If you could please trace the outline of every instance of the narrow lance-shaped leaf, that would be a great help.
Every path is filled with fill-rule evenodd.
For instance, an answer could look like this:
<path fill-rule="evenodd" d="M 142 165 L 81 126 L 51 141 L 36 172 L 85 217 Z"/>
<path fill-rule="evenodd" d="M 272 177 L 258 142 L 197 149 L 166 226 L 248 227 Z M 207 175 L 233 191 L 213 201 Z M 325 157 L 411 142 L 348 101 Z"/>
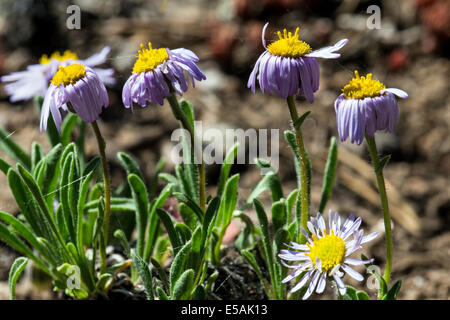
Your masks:
<path fill-rule="evenodd" d="M 225 184 L 226 183 L 233 163 L 237 156 L 238 146 L 239 148 L 239 143 L 235 143 L 230 149 L 226 155 L 223 163 L 221 169 L 219 181 L 218 185 L 217 194 L 220 198 L 221 197 L 224 190 Z"/>
<path fill-rule="evenodd" d="M 319 212 L 323 213 L 327 202 L 331 194 L 334 182 L 337 165 L 337 161 L 338 155 L 337 145 L 335 137 L 332 137 L 331 140 L 330 147 L 323 180 L 322 193 L 318 211 Z"/>
<path fill-rule="evenodd" d="M 132 195 L 135 202 L 136 208 L 136 222 L 138 235 L 137 242 L 137 254 L 142 257 L 144 253 L 144 243 L 148 217 L 149 209 L 148 196 L 146 187 L 144 183 L 138 176 L 134 174 L 130 174 L 128 177 L 128 181 L 130 185 L 132 191 Z"/>
<path fill-rule="evenodd" d="M 179 251 L 182 245 L 182 244 L 175 229 L 174 228 L 173 222 L 170 216 L 165 210 L 158 208 L 157 207 L 156 211 L 168 234 L 175 254 Z"/>
<path fill-rule="evenodd" d="M 257 199 L 254 200 L 254 205 L 262 233 L 263 237 L 263 241 L 264 249 L 267 260 L 267 266 L 268 266 L 272 284 L 273 287 L 276 287 L 277 283 L 275 275 L 274 264 L 274 257 L 270 238 L 268 222 L 267 216 L 265 212 L 264 208 L 261 202 Z M 274 290 L 274 295 L 277 295 L 276 290 Z"/>
<path fill-rule="evenodd" d="M 148 300 L 154 300 L 153 283 L 152 276 L 148 265 L 133 249 L 131 252 L 132 259 L 135 266 L 143 282 L 146 294 Z"/>
<path fill-rule="evenodd" d="M 195 275 L 194 270 L 190 269 L 184 272 L 179 278 L 176 283 L 174 287 L 173 293 L 170 298 L 172 300 L 185 300 L 189 298 L 191 294 L 191 292 L 194 282 L 194 277 Z"/>
<path fill-rule="evenodd" d="M 11 267 L 9 274 L 9 278 L 8 283 L 9 281 L 10 296 L 10 300 L 15 300 L 15 290 L 17 281 L 20 275 L 25 268 L 28 262 L 28 259 L 24 257 L 20 257 L 16 259 Z"/>

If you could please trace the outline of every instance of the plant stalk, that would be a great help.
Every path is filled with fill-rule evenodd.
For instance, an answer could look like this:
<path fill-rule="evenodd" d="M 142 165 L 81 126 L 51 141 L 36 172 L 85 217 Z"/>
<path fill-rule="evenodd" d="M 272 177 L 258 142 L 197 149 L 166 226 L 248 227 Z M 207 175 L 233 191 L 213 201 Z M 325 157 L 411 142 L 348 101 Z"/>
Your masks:
<path fill-rule="evenodd" d="M 393 246 L 391 226 L 387 195 L 386 190 L 385 183 L 382 170 L 384 169 L 380 167 L 380 161 L 378 155 L 375 139 L 370 137 L 366 134 L 365 138 L 367 142 L 375 173 L 381 202 L 384 221 L 385 228 L 386 244 L 386 265 L 384 274 L 384 278 L 388 286 L 390 278 L 392 265 Z"/>
<path fill-rule="evenodd" d="M 171 107 L 172 112 L 177 120 L 181 122 L 182 126 L 189 131 L 190 136 L 191 140 L 191 151 L 194 159 L 196 159 L 196 154 L 199 155 L 200 163 L 198 166 L 199 176 L 199 204 L 200 208 L 204 211 L 206 210 L 206 206 L 205 175 L 205 169 L 201 150 L 198 150 L 197 144 L 195 142 L 196 137 L 194 128 L 191 125 L 189 121 L 180 106 L 174 92 L 173 91 L 171 96 L 167 98 Z"/>
<path fill-rule="evenodd" d="M 300 179 L 301 185 L 299 189 L 298 194 L 297 202 L 300 202 L 301 208 L 300 226 L 307 230 L 307 224 L 309 213 L 309 200 L 307 174 L 307 159 L 306 152 L 303 141 L 302 133 L 300 127 L 296 128 L 295 125 L 296 122 L 299 118 L 296 107 L 295 102 L 294 96 L 288 96 L 287 101 L 292 121 L 293 121 L 296 138 L 298 159 L 300 167 Z M 300 243 L 302 244 L 306 242 L 306 239 L 302 232 L 300 234 Z"/>
<path fill-rule="evenodd" d="M 101 247 L 101 251 L 100 255 L 101 259 L 101 270 L 103 273 L 106 269 L 106 249 L 108 242 L 108 235 L 110 219 L 110 211 L 111 191 L 110 178 L 106 156 L 105 151 L 106 145 L 105 141 L 102 136 L 96 121 L 93 121 L 91 125 L 95 134 L 102 163 L 103 172 L 104 178 L 104 187 L 105 205 L 103 225 L 104 243 Z"/>

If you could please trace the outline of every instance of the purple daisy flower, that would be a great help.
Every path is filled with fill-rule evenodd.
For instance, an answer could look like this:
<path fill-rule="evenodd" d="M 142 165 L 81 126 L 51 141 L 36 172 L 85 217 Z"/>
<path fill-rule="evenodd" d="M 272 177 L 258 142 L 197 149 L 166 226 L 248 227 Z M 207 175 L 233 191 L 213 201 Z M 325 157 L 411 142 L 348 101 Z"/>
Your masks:
<path fill-rule="evenodd" d="M 362 275 L 349 266 L 351 265 L 356 266 L 371 263 L 373 259 L 364 261 L 348 257 L 353 253 L 362 248 L 362 244 L 369 242 L 376 238 L 378 234 L 377 232 L 364 236 L 363 230 L 359 230 L 362 220 L 360 217 L 356 219 L 353 213 L 343 224 L 338 213 L 331 210 L 330 209 L 328 223 L 329 230 L 327 234 L 327 227 L 324 219 L 319 212 L 316 217 L 311 217 L 307 224 L 310 235 L 305 229 L 301 228 L 302 232 L 309 241 L 305 244 L 298 244 L 292 241 L 289 247 L 294 250 L 281 250 L 278 256 L 282 259 L 281 263 L 288 268 L 295 270 L 281 281 L 285 283 L 295 279 L 303 273 L 302 277 L 295 286 L 291 289 L 291 293 L 298 291 L 310 281 L 303 299 L 306 300 L 314 292 L 321 294 L 325 289 L 327 279 L 333 279 L 341 295 L 345 295 L 346 288 L 341 278 L 344 276 L 344 272 L 356 280 L 361 281 L 364 279 Z M 299 263 L 290 265 L 284 261 L 291 262 L 296 261 Z"/>
<path fill-rule="evenodd" d="M 337 117 L 337 124 L 339 135 L 342 142 L 349 138 L 351 143 L 361 144 L 366 134 L 372 139 L 376 131 L 381 130 L 393 131 L 394 125 L 398 119 L 399 115 L 399 108 L 395 96 L 402 98 L 407 98 L 408 94 L 402 90 L 394 88 L 387 88 L 379 81 L 372 79 L 372 74 L 360 77 L 357 71 L 355 71 L 355 77 L 344 87 L 343 92 L 335 101 L 335 109 Z"/>
<path fill-rule="evenodd" d="M 71 64 L 82 64 L 88 67 L 92 67 L 105 63 L 107 55 L 111 51 L 109 46 L 103 48 L 101 52 L 95 54 L 84 60 L 79 60 L 77 54 L 67 49 L 63 54 L 56 52 L 49 56 L 43 55 L 39 60 L 39 64 L 29 65 L 25 71 L 14 72 L 8 75 L 2 76 L 0 79 L 3 82 L 11 82 L 4 87 L 10 97 L 10 101 L 14 102 L 31 99 L 38 94 L 44 96 L 49 86 L 49 82 L 58 70 L 60 66 L 64 67 Z M 113 78 L 114 70 L 110 68 L 107 69 L 93 68 L 100 78 L 106 84 L 115 84 L 115 79 Z"/>
<path fill-rule="evenodd" d="M 188 83 L 185 75 L 185 71 L 190 77 L 193 87 L 195 87 L 195 83 L 194 79 L 199 81 L 207 79 L 206 77 L 195 64 L 200 60 L 192 51 L 182 48 L 172 50 L 165 48 L 153 49 L 149 41 L 147 50 L 141 43 L 141 50 L 138 51 L 139 55 L 137 60 L 133 68 L 132 74 L 125 83 L 122 94 L 123 105 L 127 108 L 133 108 L 134 102 L 144 108 L 149 103 L 163 105 L 164 99 L 172 95 L 172 89 L 181 96 L 188 88 Z"/>
<path fill-rule="evenodd" d="M 266 50 L 258 59 L 248 81 L 248 88 L 255 92 L 256 81 L 258 81 L 262 92 L 273 93 L 285 99 L 298 93 L 305 96 L 311 104 L 314 100 L 314 93 L 319 89 L 319 79 L 320 75 L 319 68 L 316 58 L 335 59 L 341 57 L 336 51 L 340 50 L 348 41 L 348 39 L 341 40 L 334 45 L 323 48 L 315 51 L 311 51 L 311 47 L 305 42 L 298 39 L 299 28 L 297 28 L 295 34 L 287 33 L 286 28 L 283 35 L 278 30 L 278 40 L 266 46 L 265 37 L 265 32 L 268 26 L 267 22 L 263 29 L 262 36 L 262 42 Z"/>
<path fill-rule="evenodd" d="M 92 69 L 81 64 L 71 64 L 65 67 L 60 66 L 50 82 L 50 86 L 45 95 L 41 113 L 40 130 L 44 132 L 47 128 L 47 124 L 50 112 L 51 112 L 58 131 L 61 132 L 62 117 L 59 109 L 66 111 L 72 111 L 79 115 L 82 120 L 89 123 L 98 119 L 103 107 L 107 108 L 109 101 L 106 89 L 96 72 Z M 69 110 L 68 103 L 73 109 Z"/>

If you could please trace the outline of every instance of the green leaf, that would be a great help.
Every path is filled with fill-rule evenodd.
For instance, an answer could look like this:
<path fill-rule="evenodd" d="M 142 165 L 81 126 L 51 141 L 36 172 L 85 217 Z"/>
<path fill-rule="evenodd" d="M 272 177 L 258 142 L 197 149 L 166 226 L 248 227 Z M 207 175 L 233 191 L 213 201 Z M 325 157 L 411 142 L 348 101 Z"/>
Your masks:
<path fill-rule="evenodd" d="M 389 290 L 386 294 L 382 299 L 383 300 L 397 300 L 397 297 L 401 287 L 402 281 L 403 280 L 398 280 Z"/>
<path fill-rule="evenodd" d="M 257 275 L 264 287 L 267 295 L 272 298 L 272 291 L 259 266 L 254 255 L 250 252 L 249 251 L 244 249 L 245 250 L 241 250 L 241 253 L 243 257 L 251 266 L 255 271 Z"/>
<path fill-rule="evenodd" d="M 172 184 L 167 184 L 164 188 L 154 203 L 151 207 L 149 217 L 148 230 L 148 234 L 144 250 L 144 260 L 148 261 L 153 252 L 156 240 L 158 233 L 160 223 L 156 211 L 157 208 L 162 208 L 168 198 L 172 192 L 173 186 Z"/>
<path fill-rule="evenodd" d="M 158 286 L 156 289 L 156 291 L 157 295 L 160 300 L 169 300 L 169 298 L 162 288 Z"/>
<path fill-rule="evenodd" d="M 129 244 L 124 232 L 120 229 L 119 229 L 114 232 L 114 237 L 118 238 L 120 241 L 128 257 L 131 257 L 131 252 Z"/>
<path fill-rule="evenodd" d="M 146 230 L 149 211 L 148 195 L 146 187 L 143 181 L 135 174 L 130 174 L 128 177 L 128 181 L 130 185 L 132 191 L 132 195 L 135 202 L 136 209 L 136 213 L 137 239 L 137 253 L 140 257 L 144 255 L 145 235 Z"/>
<path fill-rule="evenodd" d="M 143 282 L 146 294 L 148 300 L 154 300 L 153 283 L 152 276 L 148 265 L 133 249 L 131 252 L 132 259 L 135 266 Z"/>
<path fill-rule="evenodd" d="M 24 244 L 20 239 L 7 228 L 2 224 L 0 224 L 0 239 L 19 252 L 29 258 L 48 274 L 51 275 L 51 273 L 48 269 L 39 258 L 36 257 L 29 247 Z"/>
<path fill-rule="evenodd" d="M 183 244 L 182 244 L 176 231 L 174 227 L 173 221 L 169 214 L 164 210 L 160 208 L 156 208 L 156 211 L 168 234 L 175 254 L 179 251 Z"/>
<path fill-rule="evenodd" d="M 77 240 L 77 244 L 79 255 L 84 257 L 83 244 L 83 226 L 84 208 L 88 191 L 89 191 L 89 185 L 93 174 L 92 170 L 83 180 L 79 195 L 77 206 L 77 235 L 76 233 Z M 89 239 L 93 235 L 88 235 Z"/>
<path fill-rule="evenodd" d="M 216 196 L 211 202 L 208 207 L 205 214 L 204 220 L 202 226 L 202 245 L 201 247 L 205 249 L 205 248 L 213 227 L 214 226 L 212 222 L 214 219 L 220 204 L 220 199 Z"/>
<path fill-rule="evenodd" d="M 322 193 L 318 211 L 319 212 L 323 213 L 327 202 L 331 194 L 334 182 L 337 165 L 337 160 L 338 156 L 337 145 L 335 137 L 332 137 L 331 139 L 329 152 L 327 161 L 323 180 Z"/>
<path fill-rule="evenodd" d="M 296 189 L 295 188 L 288 196 L 286 202 L 286 224 L 288 224 L 292 221 L 293 213 L 293 208 L 297 198 L 298 194 L 298 190 Z"/>
<path fill-rule="evenodd" d="M 169 274 L 170 282 L 170 291 L 171 295 L 172 295 L 174 291 L 175 285 L 180 276 L 185 268 L 185 264 L 191 248 L 191 242 L 189 241 L 183 246 L 175 256 L 170 269 L 170 276 Z"/>
<path fill-rule="evenodd" d="M 238 146 L 239 148 L 239 143 L 235 143 L 230 149 L 226 155 L 223 163 L 221 169 L 220 175 L 217 192 L 217 196 L 222 197 L 225 185 L 228 179 L 229 174 L 233 163 L 237 156 Z"/>
<path fill-rule="evenodd" d="M 358 298 L 358 300 L 370 300 L 370 298 L 366 292 L 364 291 L 357 291 L 356 294 Z"/>
<path fill-rule="evenodd" d="M 31 169 L 33 170 L 39 162 L 40 160 L 44 158 L 44 153 L 40 144 L 36 142 L 33 142 L 32 144 L 31 161 L 32 165 Z"/>
<path fill-rule="evenodd" d="M 127 154 L 123 152 L 118 152 L 117 156 L 122 165 L 126 171 L 128 176 L 131 174 L 134 174 L 138 176 L 143 181 L 145 180 L 143 175 L 138 165 L 135 160 L 131 159 L 133 158 Z"/>
<path fill-rule="evenodd" d="M 156 192 L 156 191 L 158 184 L 158 179 L 160 174 L 164 168 L 166 162 L 164 158 L 161 158 L 156 165 L 155 170 L 155 172 L 151 179 L 150 185 L 148 189 L 149 197 L 152 198 Z"/>
<path fill-rule="evenodd" d="M 208 277 L 207 282 L 205 286 L 205 291 L 209 291 L 211 288 L 213 284 L 217 278 L 220 272 L 216 271 Z"/>
<path fill-rule="evenodd" d="M 346 292 L 343 298 L 346 300 L 358 300 L 358 298 L 357 294 L 356 289 L 348 285 L 346 285 Z"/>
<path fill-rule="evenodd" d="M 391 155 L 387 155 L 383 157 L 380 160 L 379 164 L 375 169 L 376 172 L 381 172 L 384 168 L 390 159 L 391 157 Z"/>
<path fill-rule="evenodd" d="M 76 235 L 73 215 L 77 214 L 71 202 L 71 191 L 74 191 L 71 187 L 72 182 L 74 179 L 75 168 L 74 157 L 74 153 L 70 152 L 67 156 L 64 162 L 62 170 L 61 179 L 60 195 L 59 197 L 62 207 L 63 220 L 64 222 L 66 232 L 68 233 L 72 242 L 76 242 Z"/>
<path fill-rule="evenodd" d="M 279 200 L 283 197 L 282 189 L 281 191 L 280 187 L 279 179 L 278 175 L 272 172 L 268 172 L 253 190 L 248 198 L 245 206 L 239 210 L 243 210 L 242 211 L 253 203 L 254 199 L 258 197 L 264 192 L 271 189 L 272 201 L 275 202 Z"/>
<path fill-rule="evenodd" d="M 25 268 L 29 260 L 24 257 L 20 257 L 16 259 L 11 267 L 9 274 L 9 281 L 8 279 L 10 294 L 10 300 L 15 300 L 15 290 L 17 281 L 20 275 Z"/>
<path fill-rule="evenodd" d="M 5 131 L 1 126 L 0 128 L 0 148 L 4 149 L 7 154 L 22 164 L 26 168 L 29 170 L 31 169 L 31 157 L 20 147 L 15 143 L 11 137 L 14 132 L 10 134 Z"/>
<path fill-rule="evenodd" d="M 0 170 L 6 175 L 9 169 L 13 167 L 12 166 L 4 160 L 1 157 L 0 159 Z"/>
<path fill-rule="evenodd" d="M 199 221 L 196 215 L 192 209 L 184 203 L 179 203 L 178 206 L 178 211 L 185 224 L 189 226 L 192 230 L 194 230 L 196 226 L 198 221 Z"/>
<path fill-rule="evenodd" d="M 181 193 L 175 192 L 173 194 L 179 202 L 182 202 L 186 204 L 197 216 L 199 220 L 199 221 L 203 221 L 203 212 L 197 204 L 197 203 L 187 196 Z"/>
<path fill-rule="evenodd" d="M 44 222 L 45 218 L 28 187 L 18 173 L 12 168 L 10 168 L 7 175 L 8 183 L 18 206 L 20 210 L 30 225 L 33 231 L 37 236 L 42 237 L 51 238 L 50 233 L 48 226 Z"/>
<path fill-rule="evenodd" d="M 61 136 L 60 138 L 62 145 L 67 146 L 70 142 L 71 134 L 75 125 L 77 122 L 78 117 L 76 114 L 72 113 L 68 113 L 64 119 L 61 125 Z"/>
<path fill-rule="evenodd" d="M 98 167 L 101 162 L 101 158 L 99 156 L 95 156 L 91 161 L 90 160 L 84 169 L 82 175 L 85 176 L 91 172 L 94 172 Z"/>
<path fill-rule="evenodd" d="M 46 259 L 50 262 L 55 262 L 48 254 L 46 250 L 38 240 L 34 233 L 23 223 L 18 219 L 11 215 L 7 213 L 0 211 L 0 219 L 8 225 L 9 225 L 22 237 L 34 248 L 40 253 L 40 255 Z"/>
<path fill-rule="evenodd" d="M 273 203 L 272 206 L 271 210 L 273 227 L 275 233 L 284 226 L 285 226 L 286 222 L 286 204 L 285 206 L 286 200 L 282 199 L 278 201 Z"/>
<path fill-rule="evenodd" d="M 226 183 L 224 191 L 222 194 L 222 201 L 220 201 L 220 204 L 215 222 L 215 227 L 220 227 L 221 231 L 221 236 L 225 231 L 231 221 L 233 213 L 236 207 L 238 190 L 239 174 L 236 174 L 231 177 Z"/>
<path fill-rule="evenodd" d="M 194 283 L 194 270 L 190 269 L 183 272 L 183 273 L 179 278 L 175 284 L 173 291 L 173 293 L 170 298 L 172 299 L 170 300 L 186 300 L 190 297 L 192 288 Z"/>
<path fill-rule="evenodd" d="M 177 222 L 175 226 L 175 229 L 177 233 L 181 239 L 182 243 L 185 243 L 191 239 L 192 234 L 191 230 L 188 226 L 183 223 L 179 222 Z"/>
<path fill-rule="evenodd" d="M 53 205 L 53 201 L 56 194 L 56 190 L 58 185 L 58 181 L 60 177 L 60 157 L 62 153 L 63 149 L 62 144 L 58 144 L 54 146 L 44 159 L 45 166 L 42 174 L 42 178 L 39 182 L 41 189 L 42 193 L 46 196 L 46 200 L 47 206 L 51 208 Z"/>
<path fill-rule="evenodd" d="M 151 263 L 156 270 L 163 285 L 165 290 L 168 292 L 170 291 L 170 284 L 166 273 L 162 266 L 158 263 L 159 262 L 152 258 L 151 259 Z"/>
<path fill-rule="evenodd" d="M 294 124 L 294 128 L 299 129 L 300 129 L 301 126 L 306 118 L 311 112 L 312 111 L 308 111 L 306 112 L 296 120 Z"/>
<path fill-rule="evenodd" d="M 204 287 L 202 286 L 204 285 L 198 285 L 196 288 L 194 295 L 193 300 L 206 300 L 206 292 Z"/>
<path fill-rule="evenodd" d="M 274 267 L 274 254 L 272 248 L 272 243 L 270 237 L 268 221 L 266 213 L 262 204 L 258 199 L 254 199 L 254 205 L 263 237 L 263 242 L 264 250 L 271 279 L 272 286 L 275 288 L 277 287 L 277 282 Z M 274 289 L 274 298 L 277 299 L 276 295 L 276 291 Z"/>
<path fill-rule="evenodd" d="M 159 173 L 158 178 L 159 178 L 166 182 L 174 185 L 178 187 L 179 187 L 179 183 L 178 179 L 174 176 L 168 173 Z"/>

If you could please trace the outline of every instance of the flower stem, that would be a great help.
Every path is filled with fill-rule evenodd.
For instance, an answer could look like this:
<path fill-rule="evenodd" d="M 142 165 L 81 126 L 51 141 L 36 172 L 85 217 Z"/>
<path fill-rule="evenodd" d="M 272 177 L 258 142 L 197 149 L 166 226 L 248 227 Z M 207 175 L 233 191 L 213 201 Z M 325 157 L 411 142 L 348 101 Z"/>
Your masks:
<path fill-rule="evenodd" d="M 91 125 L 95 134 L 102 163 L 103 172 L 104 178 L 104 188 L 105 204 L 103 224 L 104 241 L 103 245 L 100 246 L 101 250 L 100 254 L 101 266 L 101 272 L 104 272 L 106 269 L 106 248 L 108 241 L 108 231 L 110 219 L 110 207 L 111 193 L 110 178 L 106 156 L 105 152 L 106 144 L 101 134 L 98 126 L 96 121 L 91 123 Z"/>
<path fill-rule="evenodd" d="M 386 190 L 385 183 L 382 170 L 384 169 L 380 167 L 380 161 L 378 155 L 375 139 L 370 137 L 366 134 L 365 138 L 367 142 L 375 173 L 378 186 L 384 220 L 386 240 L 386 264 L 384 276 L 387 286 L 389 283 L 390 278 L 392 263 L 392 257 L 393 247 L 391 227 L 390 217 Z"/>
<path fill-rule="evenodd" d="M 300 127 L 296 128 L 295 125 L 296 122 L 299 118 L 296 107 L 295 103 L 294 96 L 288 96 L 287 101 L 292 121 L 293 121 L 296 138 L 298 159 L 300 168 L 300 189 L 299 187 L 297 202 L 300 202 L 301 206 L 300 226 L 306 230 L 309 212 L 309 196 L 307 170 L 307 157 L 306 152 L 303 141 L 302 133 Z M 300 243 L 302 244 L 306 242 L 306 239 L 302 232 L 300 234 Z"/>
<path fill-rule="evenodd" d="M 172 112 L 177 120 L 181 122 L 182 126 L 189 131 L 190 136 L 191 140 L 191 150 L 193 159 L 197 159 L 196 154 L 199 156 L 200 162 L 198 166 L 199 176 L 199 182 L 198 180 L 199 188 L 199 206 L 204 212 L 206 208 L 206 202 L 205 179 L 205 169 L 201 150 L 198 150 L 197 144 L 195 142 L 195 133 L 194 129 L 184 113 L 181 108 L 176 97 L 174 91 L 171 96 L 167 98 L 171 107 Z"/>

